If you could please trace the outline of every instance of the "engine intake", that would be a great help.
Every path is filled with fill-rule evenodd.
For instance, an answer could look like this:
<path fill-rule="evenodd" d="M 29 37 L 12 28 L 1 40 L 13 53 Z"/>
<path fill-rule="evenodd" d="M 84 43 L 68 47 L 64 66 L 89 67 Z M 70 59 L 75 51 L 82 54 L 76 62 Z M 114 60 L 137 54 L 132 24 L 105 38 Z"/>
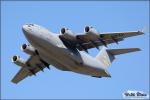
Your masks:
<path fill-rule="evenodd" d="M 21 50 L 30 55 L 34 55 L 38 53 L 37 52 L 33 46 L 25 44 L 24 43 L 21 47 Z"/>
<path fill-rule="evenodd" d="M 62 28 L 60 31 L 61 34 L 63 34 L 63 37 L 67 39 L 72 39 L 70 40 L 75 39 L 75 35 L 72 31 L 67 28 Z"/>
<path fill-rule="evenodd" d="M 64 28 L 63 29 L 62 27 L 61 32 L 63 35 L 66 31 L 66 29 Z"/>
<path fill-rule="evenodd" d="M 91 27 L 87 26 L 85 28 L 85 32 L 89 32 L 90 28 Z"/>
<path fill-rule="evenodd" d="M 16 56 L 16 55 L 12 57 L 12 62 L 19 66 L 21 66 L 21 67 L 25 66 L 25 59 L 24 61 L 21 57 L 20 59 L 20 56 Z"/>
<path fill-rule="evenodd" d="M 92 34 L 96 35 L 100 35 L 100 33 L 94 28 L 90 26 L 86 26 L 84 30 L 85 33 L 87 34 L 91 34 L 94 35 Z"/>

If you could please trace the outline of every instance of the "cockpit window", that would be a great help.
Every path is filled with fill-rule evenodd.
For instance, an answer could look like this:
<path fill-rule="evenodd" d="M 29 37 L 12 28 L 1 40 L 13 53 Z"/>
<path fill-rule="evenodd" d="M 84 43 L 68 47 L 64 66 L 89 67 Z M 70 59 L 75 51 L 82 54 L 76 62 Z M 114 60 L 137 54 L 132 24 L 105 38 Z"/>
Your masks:
<path fill-rule="evenodd" d="M 34 24 L 30 24 L 28 25 L 34 26 Z"/>
<path fill-rule="evenodd" d="M 34 26 L 34 24 L 28 24 L 28 27 Z"/>

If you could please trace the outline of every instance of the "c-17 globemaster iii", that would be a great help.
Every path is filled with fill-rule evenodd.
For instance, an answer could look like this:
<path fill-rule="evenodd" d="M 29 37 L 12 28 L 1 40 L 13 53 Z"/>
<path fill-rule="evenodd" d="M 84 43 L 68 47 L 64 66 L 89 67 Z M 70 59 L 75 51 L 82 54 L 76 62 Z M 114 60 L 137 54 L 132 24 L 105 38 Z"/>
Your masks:
<path fill-rule="evenodd" d="M 12 57 L 12 62 L 16 64 L 22 68 L 20 70 L 12 80 L 12 82 L 17 84 L 19 82 L 28 76 L 36 75 L 37 72 L 42 71 L 46 68 L 50 69 L 49 65 L 52 65 L 58 69 L 64 71 L 70 71 L 99 78 L 104 77 L 111 77 L 111 76 L 107 70 L 108 66 L 110 66 L 113 61 L 114 60 L 116 55 L 124 54 L 126 53 L 138 51 L 141 49 L 137 48 L 115 49 L 110 49 L 106 48 L 108 44 L 115 43 L 117 43 L 123 40 L 128 37 L 145 34 L 141 31 L 122 32 L 104 33 L 100 33 L 96 31 L 93 27 L 87 26 L 86 26 L 84 30 L 84 34 L 75 34 L 70 30 L 67 28 L 63 28 L 60 30 L 60 34 L 56 34 L 49 31 L 45 28 L 41 26 L 34 24 L 24 24 L 22 28 L 24 34 L 30 44 L 23 44 L 21 47 L 22 51 L 23 51 L 31 56 L 26 60 L 26 61 L 16 55 Z M 104 44 L 104 46 L 100 51 L 96 57 L 93 57 L 88 54 L 88 49 L 92 48 L 96 48 L 99 49 L 99 46 L 103 46 Z"/>

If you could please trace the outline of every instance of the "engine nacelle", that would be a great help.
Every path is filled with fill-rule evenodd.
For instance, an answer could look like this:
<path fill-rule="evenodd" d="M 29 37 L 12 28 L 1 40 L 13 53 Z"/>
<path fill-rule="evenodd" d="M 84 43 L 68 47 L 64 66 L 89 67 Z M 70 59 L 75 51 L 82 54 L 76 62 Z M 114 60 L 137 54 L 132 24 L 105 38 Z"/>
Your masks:
<path fill-rule="evenodd" d="M 60 33 L 64 35 L 64 38 L 69 39 L 74 39 L 75 38 L 75 34 L 70 30 L 67 28 L 62 28 L 60 31 Z"/>
<path fill-rule="evenodd" d="M 98 35 L 99 37 L 100 34 L 96 29 L 90 26 L 86 26 L 84 30 L 85 33 L 87 34 L 91 34 Z"/>
<path fill-rule="evenodd" d="M 24 67 L 25 65 L 25 59 L 24 61 L 21 57 L 20 59 L 20 56 L 16 56 L 16 55 L 12 57 L 12 62 L 19 66 Z"/>
<path fill-rule="evenodd" d="M 38 53 L 37 52 L 33 46 L 25 44 L 24 43 L 21 47 L 21 50 L 30 55 L 34 55 Z"/>

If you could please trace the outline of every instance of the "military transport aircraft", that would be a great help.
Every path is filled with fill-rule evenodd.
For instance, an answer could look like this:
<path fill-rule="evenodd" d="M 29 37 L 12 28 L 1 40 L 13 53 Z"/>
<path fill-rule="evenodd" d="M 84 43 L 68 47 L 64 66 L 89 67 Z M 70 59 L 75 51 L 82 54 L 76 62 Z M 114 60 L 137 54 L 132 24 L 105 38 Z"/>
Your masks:
<path fill-rule="evenodd" d="M 116 55 L 132 52 L 139 51 L 141 50 L 138 48 L 116 49 L 110 49 L 106 48 L 108 44 L 115 43 L 117 43 L 123 40 L 128 37 L 145 34 L 141 31 L 123 32 L 104 33 L 100 33 L 90 26 L 86 26 L 83 34 L 75 34 L 70 30 L 67 28 L 63 28 L 60 30 L 60 34 L 56 34 L 49 31 L 45 28 L 41 26 L 34 24 L 24 24 L 22 28 L 24 34 L 30 44 L 23 44 L 21 47 L 22 51 L 23 51 L 31 56 L 27 60 L 23 60 L 23 59 L 16 55 L 12 57 L 12 62 L 16 64 L 22 68 L 20 70 L 12 80 L 12 82 L 17 84 L 19 82 L 28 76 L 32 76 L 37 74 L 36 73 L 40 71 L 44 71 L 44 67 L 50 69 L 49 65 L 53 65 L 54 66 L 58 69 L 64 71 L 70 71 L 99 78 L 104 77 L 111 77 L 108 71 L 107 70 L 108 66 L 110 66 Z M 88 49 L 92 48 L 96 48 L 99 49 L 99 46 L 103 46 L 103 47 L 100 51 L 96 57 L 93 57 L 88 54 Z"/>

